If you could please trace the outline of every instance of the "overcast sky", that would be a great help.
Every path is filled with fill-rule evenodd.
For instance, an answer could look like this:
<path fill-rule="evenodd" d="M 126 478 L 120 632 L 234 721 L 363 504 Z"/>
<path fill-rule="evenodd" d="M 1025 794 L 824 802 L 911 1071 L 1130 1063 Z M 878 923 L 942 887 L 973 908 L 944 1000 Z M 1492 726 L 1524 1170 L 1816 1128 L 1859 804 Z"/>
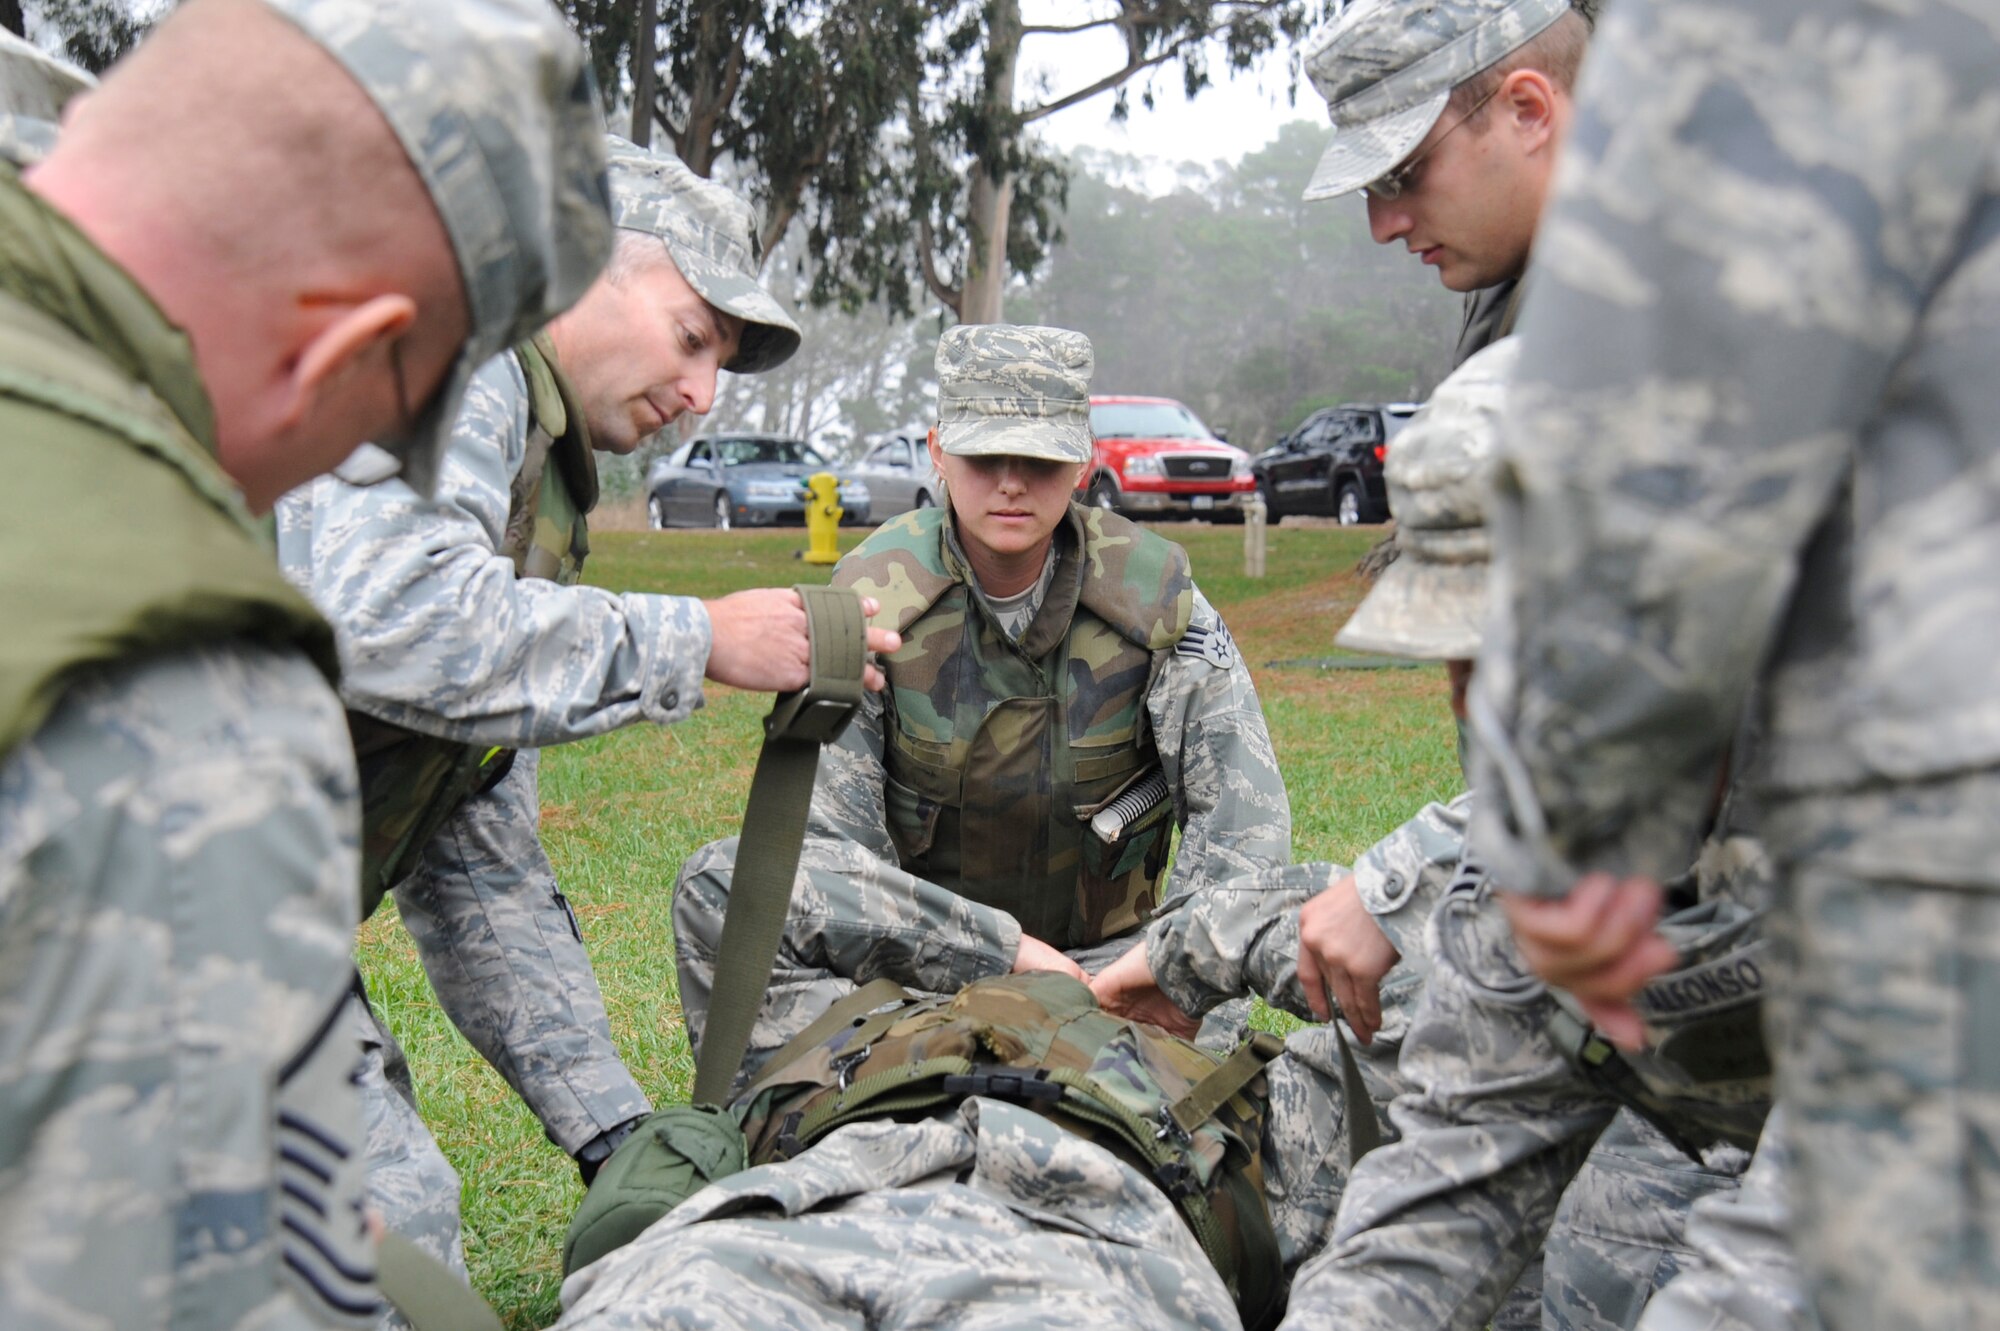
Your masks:
<path fill-rule="evenodd" d="M 1286 101 L 1289 48 L 1281 46 L 1254 68 L 1230 78 L 1219 59 L 1211 62 L 1212 85 L 1190 103 L 1183 94 L 1179 64 L 1171 62 L 1137 77 L 1131 85 L 1130 118 L 1122 124 L 1111 121 L 1112 93 L 1104 93 L 1036 123 L 1036 128 L 1055 145 L 1067 151 L 1085 146 L 1128 153 L 1166 163 L 1232 161 L 1267 144 L 1285 121 L 1302 118 L 1325 124 L 1325 104 L 1302 79 L 1294 106 Z M 1105 29 L 1070 35 L 1029 37 L 1024 44 L 1020 83 L 1022 100 L 1044 101 L 1035 80 L 1046 77 L 1050 96 L 1058 96 L 1081 87 L 1122 66 L 1125 50 L 1114 30 Z M 1027 23 L 1075 21 L 1082 6 L 1057 0 L 1026 0 L 1022 8 Z M 1156 105 L 1150 112 L 1139 101 L 1139 87 L 1150 74 Z M 1170 187 L 1171 171 L 1160 172 L 1151 179 L 1160 188 Z"/>

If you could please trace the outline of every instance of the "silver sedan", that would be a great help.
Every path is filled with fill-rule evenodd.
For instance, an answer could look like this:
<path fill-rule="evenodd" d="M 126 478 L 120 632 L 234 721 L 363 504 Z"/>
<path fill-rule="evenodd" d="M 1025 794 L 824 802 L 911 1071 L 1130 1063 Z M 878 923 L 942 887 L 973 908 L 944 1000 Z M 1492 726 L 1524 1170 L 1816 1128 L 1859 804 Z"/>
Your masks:
<path fill-rule="evenodd" d="M 931 463 L 924 434 L 902 433 L 882 437 L 866 451 L 860 463 L 848 469 L 848 475 L 865 482 L 871 499 L 870 516 L 877 523 L 912 508 L 932 507 L 944 502 L 943 485 Z"/>

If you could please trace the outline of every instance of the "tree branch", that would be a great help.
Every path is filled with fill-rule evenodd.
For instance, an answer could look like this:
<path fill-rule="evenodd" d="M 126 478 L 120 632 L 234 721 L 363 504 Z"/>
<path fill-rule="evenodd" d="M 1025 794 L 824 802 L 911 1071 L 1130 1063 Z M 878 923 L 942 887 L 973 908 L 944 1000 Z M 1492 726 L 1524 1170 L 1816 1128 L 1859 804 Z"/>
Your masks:
<path fill-rule="evenodd" d="M 1022 35 L 1060 35 L 1071 34 L 1102 27 L 1122 24 L 1124 16 L 1111 16 L 1071 25 L 1024 25 L 1021 29 Z"/>
<path fill-rule="evenodd" d="M 1121 85 L 1143 70 L 1157 66 L 1179 55 L 1190 45 L 1213 37 L 1221 29 L 1233 26 L 1252 14 L 1268 12 L 1282 0 L 1225 0 L 1219 7 L 1235 11 L 1225 22 L 1206 32 L 1189 34 L 1177 39 L 1154 56 L 1143 59 L 1131 58 L 1124 67 L 1075 92 L 1022 114 L 1021 124 L 1029 124 Z M 1125 19 L 1104 20 L 1125 26 Z"/>
<path fill-rule="evenodd" d="M 1142 61 L 1128 61 L 1126 66 L 1079 90 L 1021 114 L 1021 124 L 1029 124 L 1093 97 L 1125 82 L 1142 70 L 1158 65 L 1174 57 L 1187 45 L 1188 39 L 1181 39 L 1156 55 Z"/>
<path fill-rule="evenodd" d="M 759 267 L 768 260 L 796 214 L 796 201 L 779 202 L 774 199 L 760 236 Z"/>
<path fill-rule="evenodd" d="M 934 255 L 934 237 L 928 216 L 919 219 L 918 253 L 926 285 L 933 294 L 956 313 L 960 308 L 963 296 L 962 289 L 954 289 L 943 283 L 937 272 Z"/>

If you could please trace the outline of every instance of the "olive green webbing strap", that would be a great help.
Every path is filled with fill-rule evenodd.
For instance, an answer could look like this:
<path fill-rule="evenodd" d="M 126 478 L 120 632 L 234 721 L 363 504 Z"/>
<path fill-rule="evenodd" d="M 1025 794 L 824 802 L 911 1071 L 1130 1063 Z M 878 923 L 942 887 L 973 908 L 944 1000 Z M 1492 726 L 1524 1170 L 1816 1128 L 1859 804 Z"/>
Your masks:
<path fill-rule="evenodd" d="M 383 1234 L 377 1250 L 377 1285 L 380 1292 L 416 1331 L 502 1331 L 502 1322 L 489 1305 L 453 1270 L 402 1235 L 390 1230 Z"/>
<path fill-rule="evenodd" d="M 768 1061 L 765 1073 L 746 1089 L 745 1096 L 753 1095 L 774 1076 L 781 1074 L 807 1050 L 816 1047 L 842 1028 L 851 1024 L 862 1032 L 851 1040 L 849 1048 L 872 1039 L 880 1030 L 862 1030 L 870 1024 L 869 1015 L 890 1004 L 905 1005 L 916 997 L 891 980 L 880 978 L 868 982 L 837 1001 L 784 1046 Z M 885 1019 L 877 1023 L 882 1030 L 894 1022 L 886 1018 L 902 1014 L 883 1012 L 875 1015 Z"/>
<path fill-rule="evenodd" d="M 1184 1133 L 1190 1133 L 1207 1120 L 1284 1049 L 1279 1038 L 1260 1032 L 1240 1044 L 1230 1055 L 1170 1108 L 1171 1117 Z M 1349 1133 L 1349 1167 L 1381 1143 L 1381 1131 L 1371 1098 L 1344 1032 L 1336 1021 L 1334 1027 L 1339 1044 L 1343 1089 Z"/>
<path fill-rule="evenodd" d="M 1248 1084 L 1269 1062 L 1283 1052 L 1283 1042 L 1276 1037 L 1263 1032 L 1254 1032 L 1226 1058 L 1169 1108 L 1170 1115 L 1183 1133 L 1191 1134 Z"/>
<path fill-rule="evenodd" d="M 1350 1167 L 1381 1144 L 1382 1136 L 1372 1099 L 1356 1058 L 1340 1021 L 1337 1017 L 1332 1023 L 1339 1045 L 1345 1114 L 1348 1128 Z"/>
<path fill-rule="evenodd" d="M 698 1055 L 693 1104 L 725 1104 L 766 992 L 787 915 L 821 748 L 838 737 L 862 700 L 866 635 L 859 597 L 850 590 L 819 586 L 799 586 L 809 625 L 811 660 L 807 689 L 781 696 L 765 721 L 766 737 L 759 756 L 742 825 L 726 915 L 717 952 L 714 986 Z"/>

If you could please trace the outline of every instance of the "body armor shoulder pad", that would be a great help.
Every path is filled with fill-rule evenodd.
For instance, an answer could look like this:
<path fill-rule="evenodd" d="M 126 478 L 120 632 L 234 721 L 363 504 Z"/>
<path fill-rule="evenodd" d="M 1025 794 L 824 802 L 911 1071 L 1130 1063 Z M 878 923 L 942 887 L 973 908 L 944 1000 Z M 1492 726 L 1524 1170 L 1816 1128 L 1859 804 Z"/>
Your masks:
<path fill-rule="evenodd" d="M 568 413 L 551 364 L 533 342 L 517 345 L 514 354 L 527 382 L 531 415 L 534 423 L 554 439 L 560 439 L 568 430 Z"/>
<path fill-rule="evenodd" d="M 1122 517 L 1099 508 L 1078 506 L 1082 515 L 1085 567 L 1079 604 L 1134 643 L 1152 652 L 1174 647 L 1187 633 L 1194 607 L 1194 584 L 1185 550 Z"/>
<path fill-rule="evenodd" d="M 850 587 L 862 595 L 876 597 L 882 608 L 876 622 L 903 634 L 958 581 L 946 567 L 943 554 L 943 526 L 948 508 L 935 507 L 909 511 L 884 524 L 839 562 L 832 575 L 833 586 Z"/>

